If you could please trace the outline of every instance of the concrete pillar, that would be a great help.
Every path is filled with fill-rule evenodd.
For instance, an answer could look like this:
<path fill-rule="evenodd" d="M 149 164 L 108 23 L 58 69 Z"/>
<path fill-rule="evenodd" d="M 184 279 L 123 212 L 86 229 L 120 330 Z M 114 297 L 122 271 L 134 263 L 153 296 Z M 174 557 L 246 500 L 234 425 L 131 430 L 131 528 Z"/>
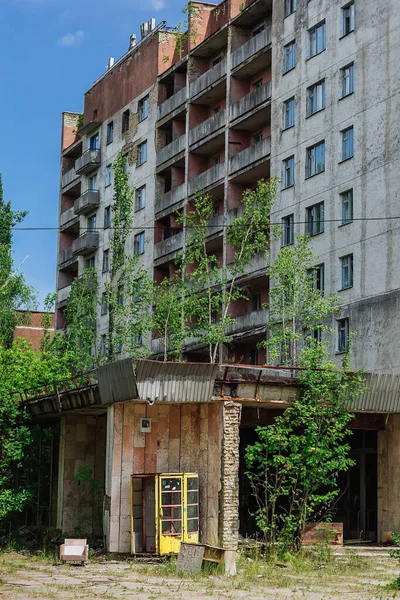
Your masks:
<path fill-rule="evenodd" d="M 236 549 L 238 544 L 239 502 L 239 447 L 240 435 L 239 431 L 241 419 L 241 403 L 230 401 L 223 404 L 223 431 L 221 465 L 221 491 L 220 514 L 220 542 L 222 547 Z"/>
<path fill-rule="evenodd" d="M 388 415 L 385 429 L 378 432 L 378 541 L 385 541 L 385 533 L 395 532 L 400 533 L 400 481 L 399 477 L 400 467 L 400 414 Z"/>

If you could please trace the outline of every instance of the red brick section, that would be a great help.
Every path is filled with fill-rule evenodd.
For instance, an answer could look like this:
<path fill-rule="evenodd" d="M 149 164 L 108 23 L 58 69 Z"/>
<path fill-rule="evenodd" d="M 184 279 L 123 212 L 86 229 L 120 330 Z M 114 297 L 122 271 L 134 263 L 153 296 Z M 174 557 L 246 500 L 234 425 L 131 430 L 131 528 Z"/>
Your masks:
<path fill-rule="evenodd" d="M 42 319 L 45 312 L 31 312 L 30 325 L 18 325 L 15 330 L 14 335 L 14 340 L 18 338 L 25 338 L 29 342 L 30 342 L 34 351 L 38 351 L 40 348 L 40 343 L 42 339 L 44 330 L 42 326 Z M 53 335 L 54 329 L 54 313 L 51 313 L 51 332 Z M 22 311 L 17 311 L 22 315 Z"/>

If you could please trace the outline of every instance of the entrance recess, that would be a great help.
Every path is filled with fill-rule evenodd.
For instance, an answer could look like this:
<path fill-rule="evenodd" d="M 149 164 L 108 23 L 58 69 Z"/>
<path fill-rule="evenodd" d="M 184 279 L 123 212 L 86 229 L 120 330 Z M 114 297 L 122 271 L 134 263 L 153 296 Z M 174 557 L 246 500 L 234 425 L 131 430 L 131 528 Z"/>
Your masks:
<path fill-rule="evenodd" d="M 199 533 L 199 512 L 198 475 L 194 473 L 166 473 L 162 474 L 144 474 L 131 476 L 131 550 L 132 554 L 141 553 L 166 554 L 179 552 L 181 541 L 198 542 Z"/>

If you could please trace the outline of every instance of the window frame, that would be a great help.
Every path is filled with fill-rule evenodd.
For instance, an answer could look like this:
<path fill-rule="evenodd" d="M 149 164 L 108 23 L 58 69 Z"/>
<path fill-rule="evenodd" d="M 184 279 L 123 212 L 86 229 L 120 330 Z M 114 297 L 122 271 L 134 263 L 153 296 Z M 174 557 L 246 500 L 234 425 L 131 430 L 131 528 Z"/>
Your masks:
<path fill-rule="evenodd" d="M 128 109 L 122 113 L 121 130 L 121 135 L 123 135 L 129 130 L 130 122 L 130 110 Z"/>
<path fill-rule="evenodd" d="M 134 240 L 134 255 L 143 255 L 145 252 L 145 232 L 143 231 L 135 235 Z"/>
<path fill-rule="evenodd" d="M 89 150 L 99 150 L 100 148 L 100 132 L 98 131 L 91 136 L 90 135 L 89 142 Z"/>
<path fill-rule="evenodd" d="M 306 208 L 306 226 L 307 234 L 311 237 L 324 233 L 324 202 L 322 201 Z"/>
<path fill-rule="evenodd" d="M 295 126 L 295 95 L 283 102 L 283 130 L 289 129 Z M 292 119 L 288 118 L 288 114 L 292 116 Z M 287 110 L 290 105 L 291 110 Z"/>
<path fill-rule="evenodd" d="M 283 47 L 284 53 L 284 66 L 283 75 L 291 71 L 296 67 L 297 61 L 297 55 L 296 40 L 293 40 L 287 44 Z M 289 59 L 291 56 L 294 62 L 289 64 Z"/>
<path fill-rule="evenodd" d="M 97 172 L 89 177 L 88 176 L 87 182 L 88 186 L 87 190 L 90 191 L 98 191 L 97 181 L 98 177 L 97 176 Z"/>
<path fill-rule="evenodd" d="M 297 5 L 296 0 L 284 0 L 284 18 L 286 18 L 295 12 L 297 8 L 296 3 Z"/>
<path fill-rule="evenodd" d="M 138 143 L 137 152 L 137 158 L 136 165 L 137 167 L 141 166 L 145 163 L 147 162 L 147 140 L 142 141 L 139 145 Z M 145 149 L 144 156 L 143 153 L 143 149 Z"/>
<path fill-rule="evenodd" d="M 104 229 L 111 227 L 111 206 L 109 205 L 104 208 L 104 224 L 103 222 Z"/>
<path fill-rule="evenodd" d="M 108 145 L 112 143 L 113 141 L 113 134 L 114 126 L 113 128 L 114 123 L 112 119 L 111 121 L 107 123 L 106 141 L 106 145 Z"/>
<path fill-rule="evenodd" d="M 326 90 L 325 79 L 323 79 L 318 82 L 308 87 L 306 91 L 307 96 L 306 101 L 306 114 L 307 118 L 308 118 L 319 112 L 326 109 Z M 315 109 L 311 111 L 310 107 L 313 108 L 311 104 L 315 99 Z M 319 106 L 319 101 L 321 102 L 321 106 Z M 319 93 L 319 89 L 321 89 L 321 93 Z"/>
<path fill-rule="evenodd" d="M 283 189 L 287 189 L 295 185 L 295 155 L 291 155 L 282 161 L 283 163 L 283 182 L 284 186 Z M 289 174 L 292 176 L 288 177 L 288 175 Z"/>
<path fill-rule="evenodd" d="M 341 25 L 340 39 L 344 38 L 355 30 L 355 4 L 354 0 L 352 0 L 342 7 L 341 8 Z M 349 16 L 346 16 L 346 11 L 350 9 Z M 347 26 L 347 21 L 349 25 Z"/>
<path fill-rule="evenodd" d="M 105 166 L 105 186 L 106 188 L 112 185 L 112 165 L 110 164 Z"/>
<path fill-rule="evenodd" d="M 338 226 L 343 226 L 349 224 L 353 222 L 354 214 L 354 195 L 353 188 L 344 191 L 339 194 L 341 199 L 341 213 L 342 223 Z M 352 218 L 345 218 L 345 202 L 347 196 L 347 201 L 350 208 L 349 211 Z"/>
<path fill-rule="evenodd" d="M 103 316 L 107 315 L 108 311 L 107 298 L 107 294 L 106 292 L 102 292 L 101 299 L 100 311 L 100 315 Z"/>
<path fill-rule="evenodd" d="M 281 245 L 282 247 L 292 245 L 294 244 L 294 212 L 282 218 L 282 236 Z"/>
<path fill-rule="evenodd" d="M 146 207 L 146 184 L 143 185 L 138 188 L 136 188 L 135 195 L 135 212 L 142 210 Z M 144 191 L 144 200 L 143 204 L 139 201 L 142 195 L 142 194 L 138 192 L 141 192 Z"/>
<path fill-rule="evenodd" d="M 87 232 L 96 232 L 97 228 L 96 229 L 97 222 L 97 218 L 96 214 L 94 214 L 87 217 Z"/>
<path fill-rule="evenodd" d="M 344 353 L 348 350 L 349 344 L 349 331 L 350 333 L 349 324 L 349 318 L 348 317 L 340 319 L 337 319 L 337 353 Z M 343 343 L 340 342 L 343 341 Z"/>
<path fill-rule="evenodd" d="M 308 60 L 320 54 L 326 50 L 326 20 L 324 19 L 308 30 Z M 323 43 L 323 47 L 319 49 L 319 43 L 318 45 L 319 37 L 319 30 L 323 28 L 323 37 L 322 39 Z M 315 53 L 313 50 L 313 46 L 315 43 Z M 315 34 L 315 40 L 312 38 Z"/>
<path fill-rule="evenodd" d="M 351 62 L 340 69 L 341 85 L 341 95 L 340 100 L 349 96 L 354 93 L 354 62 Z M 345 76 L 346 70 L 349 70 L 349 75 L 348 79 L 349 83 L 349 91 L 346 91 L 346 85 L 347 79 Z"/>
<path fill-rule="evenodd" d="M 339 162 L 344 162 L 354 157 L 354 126 L 352 125 L 340 131 L 341 137 L 341 158 Z M 345 139 L 345 135 L 351 132 L 351 134 L 348 140 Z M 349 153 L 345 155 L 345 151 L 348 146 Z"/>
<path fill-rule="evenodd" d="M 307 148 L 306 149 L 306 179 L 313 177 L 321 173 L 325 172 L 326 163 L 325 158 L 325 140 L 321 140 L 321 141 Z M 319 147 L 323 147 L 323 168 L 317 170 L 318 163 L 317 160 L 317 151 Z"/>
<path fill-rule="evenodd" d="M 354 283 L 354 278 L 353 257 L 353 253 L 350 253 L 341 257 L 340 256 L 341 274 L 341 286 L 340 291 L 346 290 L 352 288 Z"/>
<path fill-rule="evenodd" d="M 110 272 L 109 271 L 109 249 L 105 249 L 104 251 L 103 249 L 102 266 L 102 273 Z"/>
<path fill-rule="evenodd" d="M 149 114 L 149 95 L 146 95 L 138 101 L 138 121 L 139 123 L 143 121 L 148 118 Z M 146 108 L 146 111 L 144 111 L 144 108 Z"/>

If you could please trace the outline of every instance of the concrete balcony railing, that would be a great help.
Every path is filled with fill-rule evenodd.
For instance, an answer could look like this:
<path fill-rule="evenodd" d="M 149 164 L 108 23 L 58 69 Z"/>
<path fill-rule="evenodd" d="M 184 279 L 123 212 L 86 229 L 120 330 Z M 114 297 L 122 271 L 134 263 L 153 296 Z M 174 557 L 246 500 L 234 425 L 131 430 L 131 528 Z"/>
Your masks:
<path fill-rule="evenodd" d="M 232 174 L 246 167 L 251 167 L 252 163 L 256 162 L 270 155 L 271 143 L 270 137 L 268 137 L 247 148 L 229 159 L 229 174 Z"/>
<path fill-rule="evenodd" d="M 156 165 L 158 166 L 170 160 L 184 150 L 186 145 L 186 135 L 184 134 L 178 138 L 173 141 L 158 152 L 156 158 Z"/>
<path fill-rule="evenodd" d="M 226 60 L 224 59 L 211 69 L 204 73 L 204 74 L 197 78 L 197 80 L 190 84 L 190 97 L 192 98 L 196 96 L 206 89 L 210 86 L 216 83 L 221 78 L 226 75 Z"/>
<path fill-rule="evenodd" d="M 75 163 L 75 167 L 76 173 L 84 173 L 89 172 L 100 165 L 101 159 L 101 153 L 100 149 L 89 149 L 83 153 L 82 156 L 77 159 Z"/>
<path fill-rule="evenodd" d="M 59 305 L 66 302 L 70 293 L 71 289 L 71 284 L 62 288 L 57 291 L 57 304 Z"/>
<path fill-rule="evenodd" d="M 76 172 L 75 168 L 73 168 L 69 170 L 62 176 L 61 181 L 61 187 L 64 188 L 68 186 L 74 182 L 74 181 L 79 179 L 79 175 Z"/>
<path fill-rule="evenodd" d="M 182 231 L 154 245 L 154 261 L 164 256 L 175 252 L 183 247 L 184 235 Z"/>
<path fill-rule="evenodd" d="M 99 242 L 99 233 L 94 231 L 88 231 L 83 234 L 73 241 L 72 246 L 72 253 L 75 255 L 84 255 L 98 248 Z"/>
<path fill-rule="evenodd" d="M 72 246 L 69 247 L 60 251 L 58 255 L 58 262 L 59 266 L 63 266 L 66 262 L 70 261 L 73 257 Z"/>
<path fill-rule="evenodd" d="M 213 217 L 208 221 L 207 234 L 208 236 L 212 236 L 222 232 L 223 228 L 224 220 L 224 215 L 220 214 Z"/>
<path fill-rule="evenodd" d="M 179 107 L 184 104 L 187 98 L 187 89 L 188 88 L 184 87 L 162 103 L 158 107 L 158 121 Z"/>
<path fill-rule="evenodd" d="M 242 315 L 236 317 L 235 322 L 229 327 L 228 332 L 231 335 L 249 330 L 253 331 L 257 328 L 262 328 L 266 326 L 269 312 L 267 308 L 264 308 L 259 310 L 250 312 L 246 314 Z"/>
<path fill-rule="evenodd" d="M 264 48 L 271 44 L 271 27 L 267 27 L 236 50 L 232 53 L 231 58 L 231 68 L 234 69 L 242 63 L 247 60 Z"/>
<path fill-rule="evenodd" d="M 230 107 L 230 117 L 231 121 L 232 121 L 249 112 L 253 110 L 266 101 L 271 98 L 271 94 L 272 88 L 271 81 L 270 81 L 253 91 L 248 94 L 235 103 Z"/>
<path fill-rule="evenodd" d="M 175 204 L 184 200 L 185 194 L 185 185 L 183 184 L 162 195 L 156 202 L 155 205 L 155 211 L 156 213 L 167 209 Z"/>
<path fill-rule="evenodd" d="M 100 196 L 99 191 L 95 190 L 86 190 L 76 201 L 75 199 L 74 208 L 75 214 L 79 215 L 88 213 L 99 206 L 100 202 Z"/>
<path fill-rule="evenodd" d="M 214 115 L 202 123 L 193 128 L 189 132 L 189 145 L 192 145 L 207 137 L 212 134 L 216 133 L 220 129 L 225 126 L 226 120 L 226 113 L 224 109 L 215 115 Z"/>
<path fill-rule="evenodd" d="M 198 191 L 206 188 L 220 180 L 224 178 L 225 172 L 225 163 L 219 163 L 195 177 L 189 183 L 189 195 L 193 195 Z"/>
<path fill-rule="evenodd" d="M 73 206 L 62 213 L 61 212 L 60 219 L 60 230 L 64 230 L 78 222 L 78 218 L 75 214 L 74 208 Z"/>

